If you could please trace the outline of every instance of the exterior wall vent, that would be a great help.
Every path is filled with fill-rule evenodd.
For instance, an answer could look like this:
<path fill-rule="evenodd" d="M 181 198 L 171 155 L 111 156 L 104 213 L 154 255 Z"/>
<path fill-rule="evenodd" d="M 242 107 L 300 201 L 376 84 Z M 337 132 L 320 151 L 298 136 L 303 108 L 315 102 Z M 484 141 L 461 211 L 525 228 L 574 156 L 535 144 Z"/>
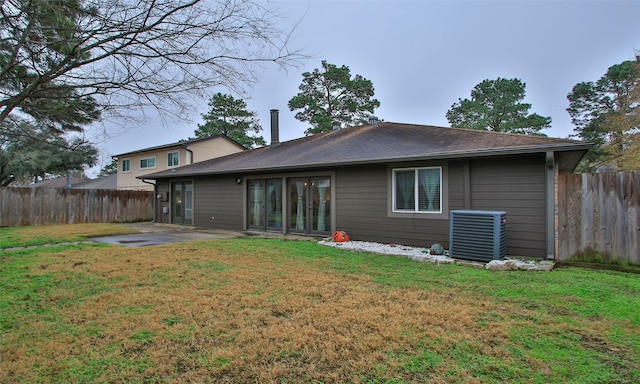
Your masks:
<path fill-rule="evenodd" d="M 506 211 L 460 210 L 455 210 L 450 212 L 450 237 L 449 252 L 452 257 L 457 258 L 484 262 L 488 262 L 492 260 L 497 260 L 506 257 Z"/>

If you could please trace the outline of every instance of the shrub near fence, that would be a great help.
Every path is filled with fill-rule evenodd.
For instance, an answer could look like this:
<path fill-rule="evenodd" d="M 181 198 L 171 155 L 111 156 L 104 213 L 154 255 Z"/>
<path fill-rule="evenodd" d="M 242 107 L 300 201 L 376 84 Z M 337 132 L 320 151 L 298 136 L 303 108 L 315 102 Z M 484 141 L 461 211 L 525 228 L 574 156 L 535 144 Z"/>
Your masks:
<path fill-rule="evenodd" d="M 145 191 L 101 190 L 66 189 L 34 188 L 6 188 L 0 188 L 0 226 L 16 226 L 33 225 L 114 222 L 130 222 L 151 220 L 153 216 L 153 192 Z"/>
<path fill-rule="evenodd" d="M 616 173 L 578 174 L 560 175 L 558 186 L 558 259 L 562 261 L 568 260 L 581 261 L 600 261 L 621 264 L 631 264 L 640 265 L 640 172 L 618 172 Z"/>

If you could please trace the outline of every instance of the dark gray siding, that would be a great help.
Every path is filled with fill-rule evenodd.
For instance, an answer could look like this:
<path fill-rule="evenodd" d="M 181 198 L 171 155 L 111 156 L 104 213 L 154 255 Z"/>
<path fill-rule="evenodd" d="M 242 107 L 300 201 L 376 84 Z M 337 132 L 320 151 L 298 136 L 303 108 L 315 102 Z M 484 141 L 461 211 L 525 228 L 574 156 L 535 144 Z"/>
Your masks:
<path fill-rule="evenodd" d="M 449 189 L 448 193 L 449 199 L 449 210 L 465 209 L 470 207 L 465 206 L 465 166 L 468 170 L 468 162 L 464 161 L 453 161 L 448 163 L 448 184 Z M 446 212 L 447 216 L 448 212 Z"/>
<path fill-rule="evenodd" d="M 408 164 L 396 164 L 392 166 L 364 166 L 341 169 L 336 171 L 336 229 L 347 231 L 353 240 L 371 241 L 428 247 L 434 243 L 440 243 L 447 248 L 449 244 L 449 211 L 459 209 L 498 210 L 506 211 L 508 216 L 507 235 L 507 253 L 514 256 L 545 257 L 545 161 L 544 156 L 526 156 L 520 157 L 478 159 L 451 161 L 444 167 L 448 177 L 448 192 L 442 199 L 448 199 L 448 208 L 445 212 L 445 218 L 431 218 L 427 215 L 416 215 L 412 217 L 393 217 L 389 213 L 390 200 L 388 184 L 392 167 L 430 166 L 434 163 Z"/>
<path fill-rule="evenodd" d="M 471 208 L 482 210 L 501 210 L 507 212 L 507 254 L 516 256 L 545 257 L 547 253 L 545 240 L 546 230 L 545 220 L 546 208 L 546 196 L 545 159 L 543 155 L 529 156 L 485 159 L 472 161 L 470 165 L 471 193 Z"/>
<path fill-rule="evenodd" d="M 545 159 L 543 154 L 528 156 L 473 159 L 434 163 L 428 162 L 343 167 L 335 169 L 335 230 L 344 230 L 355 240 L 383 242 L 425 247 L 438 243 L 449 247 L 449 211 L 459 209 L 498 210 L 506 211 L 508 216 L 507 233 L 507 255 L 541 257 L 546 257 L 546 233 L 545 216 L 546 210 Z M 194 178 L 194 226 L 234 230 L 244 230 L 246 179 L 239 185 L 235 183 L 235 176 L 203 176 Z M 393 168 L 434 166 L 442 165 L 447 189 L 443 195 L 444 215 L 415 214 L 402 217 L 391 213 L 391 172 Z M 168 182 L 158 181 L 158 193 L 170 190 Z M 156 211 L 161 213 L 162 208 L 168 202 L 161 202 Z M 302 172 L 291 176 L 306 175 Z"/>
<path fill-rule="evenodd" d="M 194 226 L 231 230 L 243 230 L 243 190 L 245 187 L 245 182 L 237 184 L 234 176 L 211 176 L 207 177 L 199 177 L 194 180 Z"/>
<path fill-rule="evenodd" d="M 389 193 L 390 172 L 392 168 L 385 165 L 354 167 L 336 171 L 336 229 L 346 231 L 353 240 L 371 241 L 428 247 L 435 242 L 448 246 L 449 219 L 429 219 L 427 215 L 415 215 L 411 217 L 389 217 L 388 211 L 391 203 Z M 464 201 L 463 190 L 463 170 L 461 162 L 450 164 L 447 168 L 449 183 L 449 195 L 442 198 L 449 200 L 450 209 L 458 209 L 463 208 Z M 435 165 L 430 163 L 414 164 L 398 164 L 397 167 L 415 166 L 428 166 Z"/>
<path fill-rule="evenodd" d="M 156 206 L 155 221 L 161 223 L 170 223 L 170 214 L 163 214 L 163 210 L 166 206 L 166 209 L 170 209 L 170 185 L 169 180 L 158 180 L 156 183 Z"/>

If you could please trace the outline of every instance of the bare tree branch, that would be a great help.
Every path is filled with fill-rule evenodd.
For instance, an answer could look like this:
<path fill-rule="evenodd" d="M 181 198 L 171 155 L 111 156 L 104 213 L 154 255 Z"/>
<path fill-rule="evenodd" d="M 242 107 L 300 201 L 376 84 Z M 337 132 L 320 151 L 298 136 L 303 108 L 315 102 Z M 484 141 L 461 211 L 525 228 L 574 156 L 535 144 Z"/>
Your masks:
<path fill-rule="evenodd" d="M 220 87 L 242 94 L 248 85 L 257 80 L 258 69 L 264 64 L 271 63 L 285 67 L 297 64 L 304 56 L 287 48 L 289 34 L 279 29 L 280 17 L 271 10 L 251 0 L 4 0 L 1 8 L 0 33 L 0 123 L 17 110 L 23 113 L 22 105 L 36 105 L 37 100 L 52 98 L 51 89 L 71 88 L 76 99 L 93 98 L 104 112 L 150 106 L 164 112 L 177 113 L 189 107 L 188 97 L 207 97 L 213 89 Z"/>

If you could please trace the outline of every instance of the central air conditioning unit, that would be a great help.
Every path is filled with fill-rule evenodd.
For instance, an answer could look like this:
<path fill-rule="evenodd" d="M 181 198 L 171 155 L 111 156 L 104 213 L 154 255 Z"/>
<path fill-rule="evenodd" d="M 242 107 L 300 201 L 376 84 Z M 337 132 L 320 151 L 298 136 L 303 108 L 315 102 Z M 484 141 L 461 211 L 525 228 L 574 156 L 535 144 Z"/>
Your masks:
<path fill-rule="evenodd" d="M 487 262 L 500 259 L 506 257 L 506 211 L 460 210 L 450 211 L 450 234 L 449 253 L 451 257 L 469 260 Z"/>

